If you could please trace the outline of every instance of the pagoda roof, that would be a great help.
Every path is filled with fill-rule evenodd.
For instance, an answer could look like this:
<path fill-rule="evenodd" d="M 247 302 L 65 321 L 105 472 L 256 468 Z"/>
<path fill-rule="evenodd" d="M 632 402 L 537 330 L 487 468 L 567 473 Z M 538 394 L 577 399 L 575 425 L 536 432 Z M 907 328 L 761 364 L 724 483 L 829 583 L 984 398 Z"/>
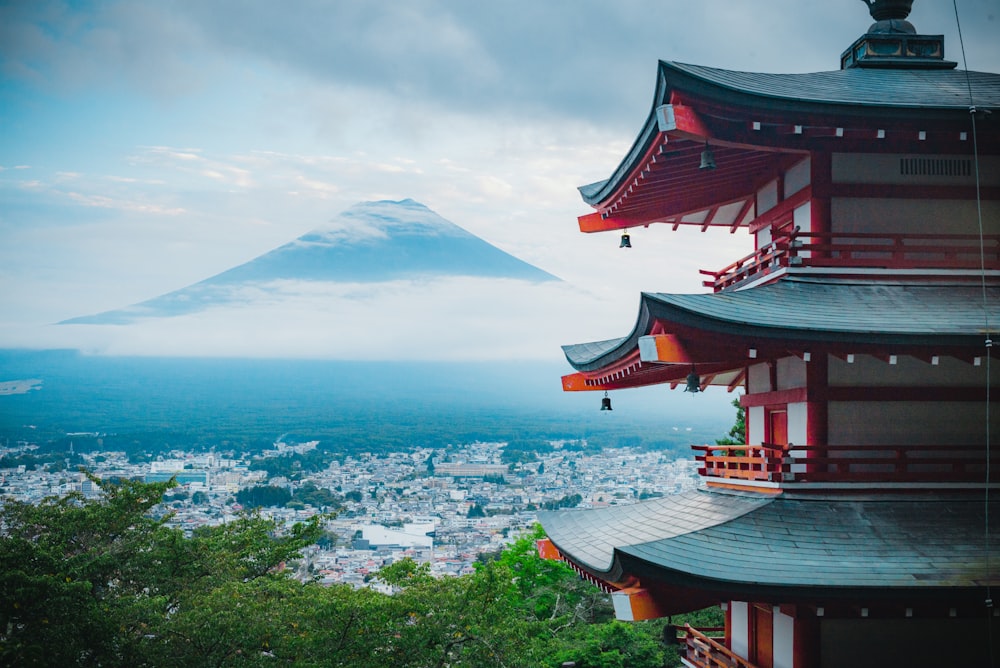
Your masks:
<path fill-rule="evenodd" d="M 932 496 L 908 497 L 768 497 L 716 491 L 698 490 L 632 505 L 590 510 L 541 513 L 539 517 L 549 537 L 565 558 L 598 578 L 611 582 L 625 582 L 636 576 L 646 585 L 653 580 L 687 586 L 703 586 L 719 591 L 808 588 L 813 596 L 817 587 L 838 594 L 867 589 L 891 596 L 893 591 L 975 588 L 1000 585 L 1000 574 L 986 563 L 984 533 L 986 508 L 981 498 Z M 990 539 L 992 552 L 1000 549 L 1000 527 L 993 507 Z"/>
<path fill-rule="evenodd" d="M 848 107 L 864 107 L 863 113 L 871 113 L 873 107 L 882 107 L 888 110 L 915 109 L 925 113 L 936 110 L 957 110 L 965 114 L 971 105 L 986 108 L 1000 107 L 1000 74 L 953 69 L 874 69 L 860 68 L 810 73 L 759 73 L 736 71 L 674 62 L 660 61 L 660 68 L 678 86 L 684 77 L 684 88 L 692 92 L 711 93 L 717 98 L 735 101 L 737 97 L 767 99 L 773 108 L 802 109 L 801 103 L 809 103 L 811 112 L 833 105 Z M 847 109 L 837 109 L 839 114 Z"/>
<path fill-rule="evenodd" d="M 742 290 L 702 294 L 642 293 L 637 322 L 629 335 L 616 339 L 562 346 L 567 360 L 577 371 L 592 372 L 613 367 L 625 361 L 670 361 L 643 356 L 644 339 L 661 334 L 676 335 L 689 341 L 687 349 L 692 358 L 674 360 L 679 363 L 714 362 L 719 348 L 739 342 L 749 345 L 808 345 L 859 346 L 855 352 L 864 352 L 865 346 L 901 346 L 977 348 L 982 347 L 987 312 L 994 323 L 1000 316 L 1000 285 L 983 286 L 972 284 L 898 282 L 891 283 L 856 280 L 786 276 L 774 282 Z M 744 351 L 734 362 L 741 367 L 747 363 Z M 680 378 L 690 369 L 685 366 Z"/>
<path fill-rule="evenodd" d="M 598 212 L 579 217 L 581 231 L 587 232 L 627 228 L 657 222 L 729 227 L 732 231 L 753 221 L 752 199 L 758 188 L 814 150 L 854 152 L 969 154 L 971 143 L 958 137 L 970 130 L 969 109 L 1000 111 L 1000 74 L 951 69 L 852 68 L 828 72 L 777 74 L 742 72 L 660 60 L 652 108 L 630 150 L 609 178 L 579 187 L 582 198 Z M 979 152 L 990 155 L 1000 150 L 1000 133 L 992 129 L 979 136 Z M 699 170 L 700 154 L 707 144 L 711 147 L 718 168 Z"/>

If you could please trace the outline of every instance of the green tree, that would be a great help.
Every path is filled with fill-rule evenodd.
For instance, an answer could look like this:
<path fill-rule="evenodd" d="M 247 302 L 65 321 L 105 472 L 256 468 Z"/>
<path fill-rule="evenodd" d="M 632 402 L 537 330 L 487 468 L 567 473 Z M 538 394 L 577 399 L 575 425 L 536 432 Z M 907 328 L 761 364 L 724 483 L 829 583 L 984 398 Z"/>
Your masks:
<path fill-rule="evenodd" d="M 173 483 L 146 483 L 124 480 L 113 483 L 92 478 L 104 492 L 98 500 L 85 499 L 79 494 L 47 499 L 36 505 L 7 501 L 0 511 L 0 665 L 184 665 L 184 645 L 178 630 L 193 617 L 207 614 L 219 594 L 264 578 L 289 578 L 279 570 L 282 564 L 300 555 L 301 548 L 314 542 L 320 533 L 319 518 L 286 530 L 269 520 L 250 515 L 224 525 L 199 529 L 190 538 L 165 524 L 169 516 L 154 519 L 152 512 Z M 203 620 L 198 627 L 206 638 L 215 638 L 225 652 L 235 651 L 222 632 Z M 151 659 L 165 642 L 179 659 L 161 663 Z M 199 658 L 189 665 L 207 665 Z"/>
<path fill-rule="evenodd" d="M 149 519 L 148 514 L 172 483 L 144 484 L 125 481 L 113 486 L 94 479 L 106 493 L 100 503 L 91 503 L 78 494 L 46 499 L 37 505 L 7 500 L 0 511 L 0 525 L 5 529 L 0 537 L 0 663 L 7 665 L 75 665 L 98 662 L 110 656 L 119 661 L 130 653 L 118 645 L 120 637 L 147 623 L 158 604 L 146 592 L 148 581 L 136 563 L 144 559 L 149 537 L 162 531 L 162 520 Z"/>
<path fill-rule="evenodd" d="M 317 508 L 328 509 L 340 508 L 340 499 L 327 488 L 320 488 L 310 481 L 306 481 L 294 493 L 291 499 L 302 504 L 311 505 Z"/>
<path fill-rule="evenodd" d="M 292 494 L 287 488 L 269 485 L 258 485 L 256 486 L 242 489 L 237 492 L 236 498 L 237 502 L 246 507 L 250 508 L 284 506 L 292 499 Z"/>
<path fill-rule="evenodd" d="M 744 445 L 747 443 L 746 434 L 745 410 L 740 403 L 739 397 L 730 402 L 737 410 L 736 419 L 734 424 L 728 433 L 727 437 L 715 440 L 717 445 Z"/>
<path fill-rule="evenodd" d="M 572 639 L 568 647 L 556 653 L 553 664 L 557 666 L 572 661 L 577 668 L 661 668 L 664 664 L 664 648 L 657 638 L 644 629 L 642 625 L 612 621 L 605 624 L 578 627 L 569 635 Z"/>
<path fill-rule="evenodd" d="M 543 536 L 540 527 L 462 577 L 433 578 L 429 566 L 404 559 L 382 569 L 376 577 L 395 588 L 393 596 L 366 589 L 297 581 L 283 565 L 300 557 L 302 548 L 324 538 L 322 514 L 289 528 L 253 513 L 223 525 L 196 529 L 190 536 L 167 525 L 170 516 L 156 517 L 163 494 L 173 483 L 109 482 L 96 480 L 104 494 L 97 500 L 75 494 L 33 505 L 9 501 L 0 510 L 0 665 L 121 666 L 339 666 L 345 668 L 450 666 L 454 668 L 557 666 L 575 660 L 578 666 L 660 668 L 668 655 L 659 643 L 664 622 L 615 623 L 607 595 L 582 580 L 564 563 L 540 559 L 533 542 Z"/>

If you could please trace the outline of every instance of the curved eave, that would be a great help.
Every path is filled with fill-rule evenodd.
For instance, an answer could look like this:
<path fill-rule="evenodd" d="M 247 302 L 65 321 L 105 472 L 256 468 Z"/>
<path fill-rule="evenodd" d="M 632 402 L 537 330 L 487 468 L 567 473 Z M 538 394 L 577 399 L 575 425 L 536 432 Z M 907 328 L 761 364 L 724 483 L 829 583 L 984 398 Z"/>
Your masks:
<path fill-rule="evenodd" d="M 958 138 L 969 126 L 969 86 L 979 109 L 1000 108 L 1000 75 L 954 70 L 883 70 L 857 69 L 807 74 L 760 74 L 730 71 L 661 61 L 651 111 L 631 148 L 609 179 L 579 187 L 582 198 L 597 211 L 579 218 L 580 231 L 595 232 L 659 223 L 736 229 L 751 221 L 750 209 L 756 189 L 812 150 L 966 153 L 972 149 Z M 978 147 L 984 153 L 1000 152 L 1000 132 L 983 132 Z M 708 143 L 718 166 L 713 170 L 701 170 L 701 153 Z M 916 141 L 922 131 L 925 140 Z"/>
<path fill-rule="evenodd" d="M 642 294 L 648 305 L 648 318 L 708 333 L 738 337 L 744 340 L 783 341 L 869 345 L 982 347 L 985 331 L 984 306 L 993 315 L 1000 312 L 1000 287 L 961 286 L 938 284 L 906 284 L 888 285 L 880 283 L 806 279 L 787 277 L 773 283 L 747 290 L 706 294 Z"/>
<path fill-rule="evenodd" d="M 772 502 L 774 497 L 726 494 L 697 490 L 676 495 L 657 498 L 626 506 L 615 506 L 599 509 L 541 512 L 539 517 L 548 537 L 560 551 L 562 555 L 593 575 L 609 582 L 620 581 L 622 574 L 620 569 L 616 569 L 616 551 L 627 545 L 648 543 L 708 528 L 724 521 L 734 519 Z"/>
<path fill-rule="evenodd" d="M 985 109 L 1000 109 L 1000 74 L 960 70 L 884 69 L 850 69 L 811 73 L 780 74 L 743 72 L 672 62 L 660 61 L 661 71 L 674 89 L 715 101 L 734 108 L 749 107 L 784 116 L 802 114 L 843 117 L 880 117 L 904 120 L 950 121 L 967 118 L 970 106 Z"/>
<path fill-rule="evenodd" d="M 984 338 L 984 306 L 992 314 L 1000 313 L 1000 286 L 987 287 L 985 305 L 982 287 L 927 284 L 890 285 L 847 281 L 818 281 L 787 277 L 773 283 L 746 290 L 707 294 L 642 294 L 638 318 L 629 336 L 595 343 L 562 346 L 568 362 L 580 373 L 563 378 L 565 390 L 598 390 L 681 381 L 695 364 L 700 376 L 711 376 L 711 384 L 733 386 L 742 370 L 756 359 L 787 356 L 798 351 L 872 353 L 914 354 L 931 349 L 938 353 L 970 358 L 982 354 Z"/>
<path fill-rule="evenodd" d="M 980 499 L 943 497 L 765 498 L 699 491 L 629 506 L 541 514 L 540 521 L 562 556 L 596 578 L 612 583 L 641 581 L 643 586 L 699 589 L 732 594 L 738 592 L 777 593 L 783 601 L 849 598 L 857 594 L 870 598 L 953 596 L 1000 584 L 1000 574 L 988 567 L 983 541 L 986 511 Z M 1000 549 L 1000 534 L 990 531 L 991 551 Z M 995 524 L 996 508 L 991 508 L 990 516 Z"/>
<path fill-rule="evenodd" d="M 677 107 L 677 116 L 663 108 L 670 102 L 673 91 L 667 77 L 667 63 L 660 62 L 651 110 L 632 147 L 609 179 L 580 187 L 579 191 L 586 202 L 598 210 L 597 214 L 580 218 L 581 229 L 586 232 L 660 222 L 683 224 L 705 224 L 713 208 L 746 200 L 755 190 L 755 174 L 773 172 L 788 159 L 772 147 L 732 146 L 713 146 L 717 166 L 716 170 L 700 170 L 701 153 L 711 133 L 693 110 Z M 738 209 L 716 220 L 708 219 L 708 225 L 737 227 L 745 219 L 747 211 Z M 629 199 L 627 211 L 618 211 L 625 198 Z M 652 199 L 657 203 L 645 209 Z"/>

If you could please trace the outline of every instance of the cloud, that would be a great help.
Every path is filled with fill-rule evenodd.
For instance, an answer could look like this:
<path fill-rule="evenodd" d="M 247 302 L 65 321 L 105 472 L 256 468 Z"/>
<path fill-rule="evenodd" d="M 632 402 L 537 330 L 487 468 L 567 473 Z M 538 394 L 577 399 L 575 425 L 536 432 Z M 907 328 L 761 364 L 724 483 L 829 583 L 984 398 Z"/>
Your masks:
<path fill-rule="evenodd" d="M 30 2 L 13 2 L 0 5 L 0 70 L 7 77 L 30 82 L 45 89 L 66 93 L 96 89 L 119 89 L 126 85 L 158 98 L 188 94 L 203 87 L 213 69 L 214 59 L 188 57 L 195 52 L 206 53 L 196 26 L 153 2 L 82 2 L 66 3 L 55 0 L 34 0 Z"/>
<path fill-rule="evenodd" d="M 104 196 L 68 191 L 60 194 L 83 206 L 104 208 L 143 213 L 177 216 L 186 213 L 185 209 L 177 207 L 169 207 L 154 203 L 147 203 L 134 201 L 120 200 Z"/>
<path fill-rule="evenodd" d="M 209 3 L 188 0 L 177 5 L 207 39 L 237 53 L 307 74 L 318 82 L 386 91 L 405 103 L 433 101 L 436 106 L 488 116 L 560 117 L 604 123 L 619 123 L 647 103 L 656 61 L 660 58 L 735 69 L 744 67 L 758 71 L 813 71 L 838 68 L 838 56 L 871 23 L 864 6 L 778 0 L 763 6 L 729 0 L 705 0 L 701 2 L 623 0 L 611 6 L 602 0 L 511 0 L 501 3 L 464 2 L 459 0 L 413 0 L 395 3 L 391 9 L 365 0 L 314 0 L 282 5 L 225 0 Z M 961 7 L 967 43 L 977 45 L 972 61 L 997 63 L 997 9 L 984 0 Z M 949 3 L 917 2 L 911 20 L 919 29 L 933 34 L 945 32 L 953 56 L 960 54 L 954 14 Z"/>
<path fill-rule="evenodd" d="M 71 345 L 98 354 L 409 360 L 449 360 L 560 359 L 559 346 L 578 335 L 577 323 L 595 308 L 595 297 L 563 284 L 459 277 L 420 281 L 395 281 L 379 284 L 363 284 L 287 281 L 241 286 L 230 295 L 231 303 L 184 316 L 146 319 L 127 325 L 64 325 L 48 327 L 34 334 L 48 347 Z"/>
<path fill-rule="evenodd" d="M 534 292 L 520 295 L 523 308 L 538 301 L 550 319 L 522 333 L 525 349 L 567 322 L 561 343 L 622 335 L 631 324 L 638 291 L 703 291 L 697 269 L 718 269 L 753 249 L 748 235 L 655 226 L 632 231 L 633 250 L 619 251 L 615 235 L 580 235 L 575 217 L 588 211 L 575 188 L 607 177 L 623 157 L 649 109 L 659 58 L 753 71 L 811 71 L 837 68 L 838 56 L 870 23 L 862 3 L 775 2 L 646 0 L 511 0 L 501 3 L 454 0 L 403 0 L 389 5 L 362 0 L 303 0 L 293 3 L 181 0 L 169 3 L 36 0 L 0 3 L 0 102 L 9 130 L 0 139 L 0 320 L 0 346 L 41 341 L 40 324 L 117 308 L 183 287 L 251 259 L 317 228 L 358 201 L 413 198 L 485 240 L 599 297 L 588 314 Z M 106 331 L 105 350 L 149 349 L 140 340 L 181 351 L 162 330 L 194 347 L 199 335 L 241 342 L 241 350 L 252 350 L 252 330 L 267 342 L 295 329 L 266 330 L 248 311 L 230 309 L 203 319 Z M 970 68 L 1000 71 L 995 1 L 970 0 L 959 7 Z M 308 309 L 327 314 L 321 301 L 289 296 L 287 303 L 270 305 L 272 321 L 318 327 L 307 337 L 315 350 L 337 321 L 330 315 L 311 323 Z M 920 31 L 945 34 L 948 58 L 961 57 L 951 4 L 920 0 L 910 18 Z M 371 328 L 368 335 L 389 350 L 389 331 L 402 338 L 407 329 Z M 227 316 L 247 326 L 241 330 L 225 325 Z"/>

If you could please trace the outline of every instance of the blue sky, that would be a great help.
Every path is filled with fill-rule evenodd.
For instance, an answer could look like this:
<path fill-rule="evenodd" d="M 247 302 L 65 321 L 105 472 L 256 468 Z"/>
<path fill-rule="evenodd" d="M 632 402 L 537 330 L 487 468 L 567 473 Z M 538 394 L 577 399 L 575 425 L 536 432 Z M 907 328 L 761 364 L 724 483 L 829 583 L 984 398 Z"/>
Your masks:
<path fill-rule="evenodd" d="M 515 309 L 486 323 L 476 313 L 475 345 L 427 344 L 429 357 L 559 357 L 558 344 L 625 335 L 634 321 L 639 291 L 701 292 L 699 268 L 719 268 L 751 250 L 747 235 L 650 228 L 634 231 L 632 251 L 619 251 L 616 236 L 579 234 L 575 217 L 588 212 L 575 187 L 607 177 L 624 154 L 649 110 L 658 58 L 767 73 L 835 70 L 840 53 L 872 23 L 861 1 L 621 0 L 470 2 L 463 0 L 303 0 L 289 3 L 225 0 L 59 2 L 6 0 L 0 8 L 0 347 L 78 347 L 104 353 L 344 356 L 357 342 L 331 343 L 332 320 L 312 320 L 317 311 L 297 292 L 295 312 L 270 313 L 270 335 L 246 336 L 261 324 L 245 311 L 136 330 L 80 330 L 50 323 L 135 303 L 204 279 L 316 229 L 358 201 L 413 198 L 471 232 L 563 279 L 580 291 L 495 294 L 497 308 Z M 1000 71 L 1000 4 L 995 0 L 958 0 L 969 70 Z M 910 20 L 921 33 L 945 34 L 947 58 L 962 61 L 953 5 L 949 0 L 917 0 Z M 409 285 L 390 302 L 374 302 L 352 316 L 351 337 L 367 338 L 365 318 L 405 306 L 417 292 Z M 484 286 L 448 284 L 426 296 L 454 306 Z M 408 313 L 410 329 L 445 312 L 430 307 Z M 390 331 L 368 355 L 393 349 Z"/>

